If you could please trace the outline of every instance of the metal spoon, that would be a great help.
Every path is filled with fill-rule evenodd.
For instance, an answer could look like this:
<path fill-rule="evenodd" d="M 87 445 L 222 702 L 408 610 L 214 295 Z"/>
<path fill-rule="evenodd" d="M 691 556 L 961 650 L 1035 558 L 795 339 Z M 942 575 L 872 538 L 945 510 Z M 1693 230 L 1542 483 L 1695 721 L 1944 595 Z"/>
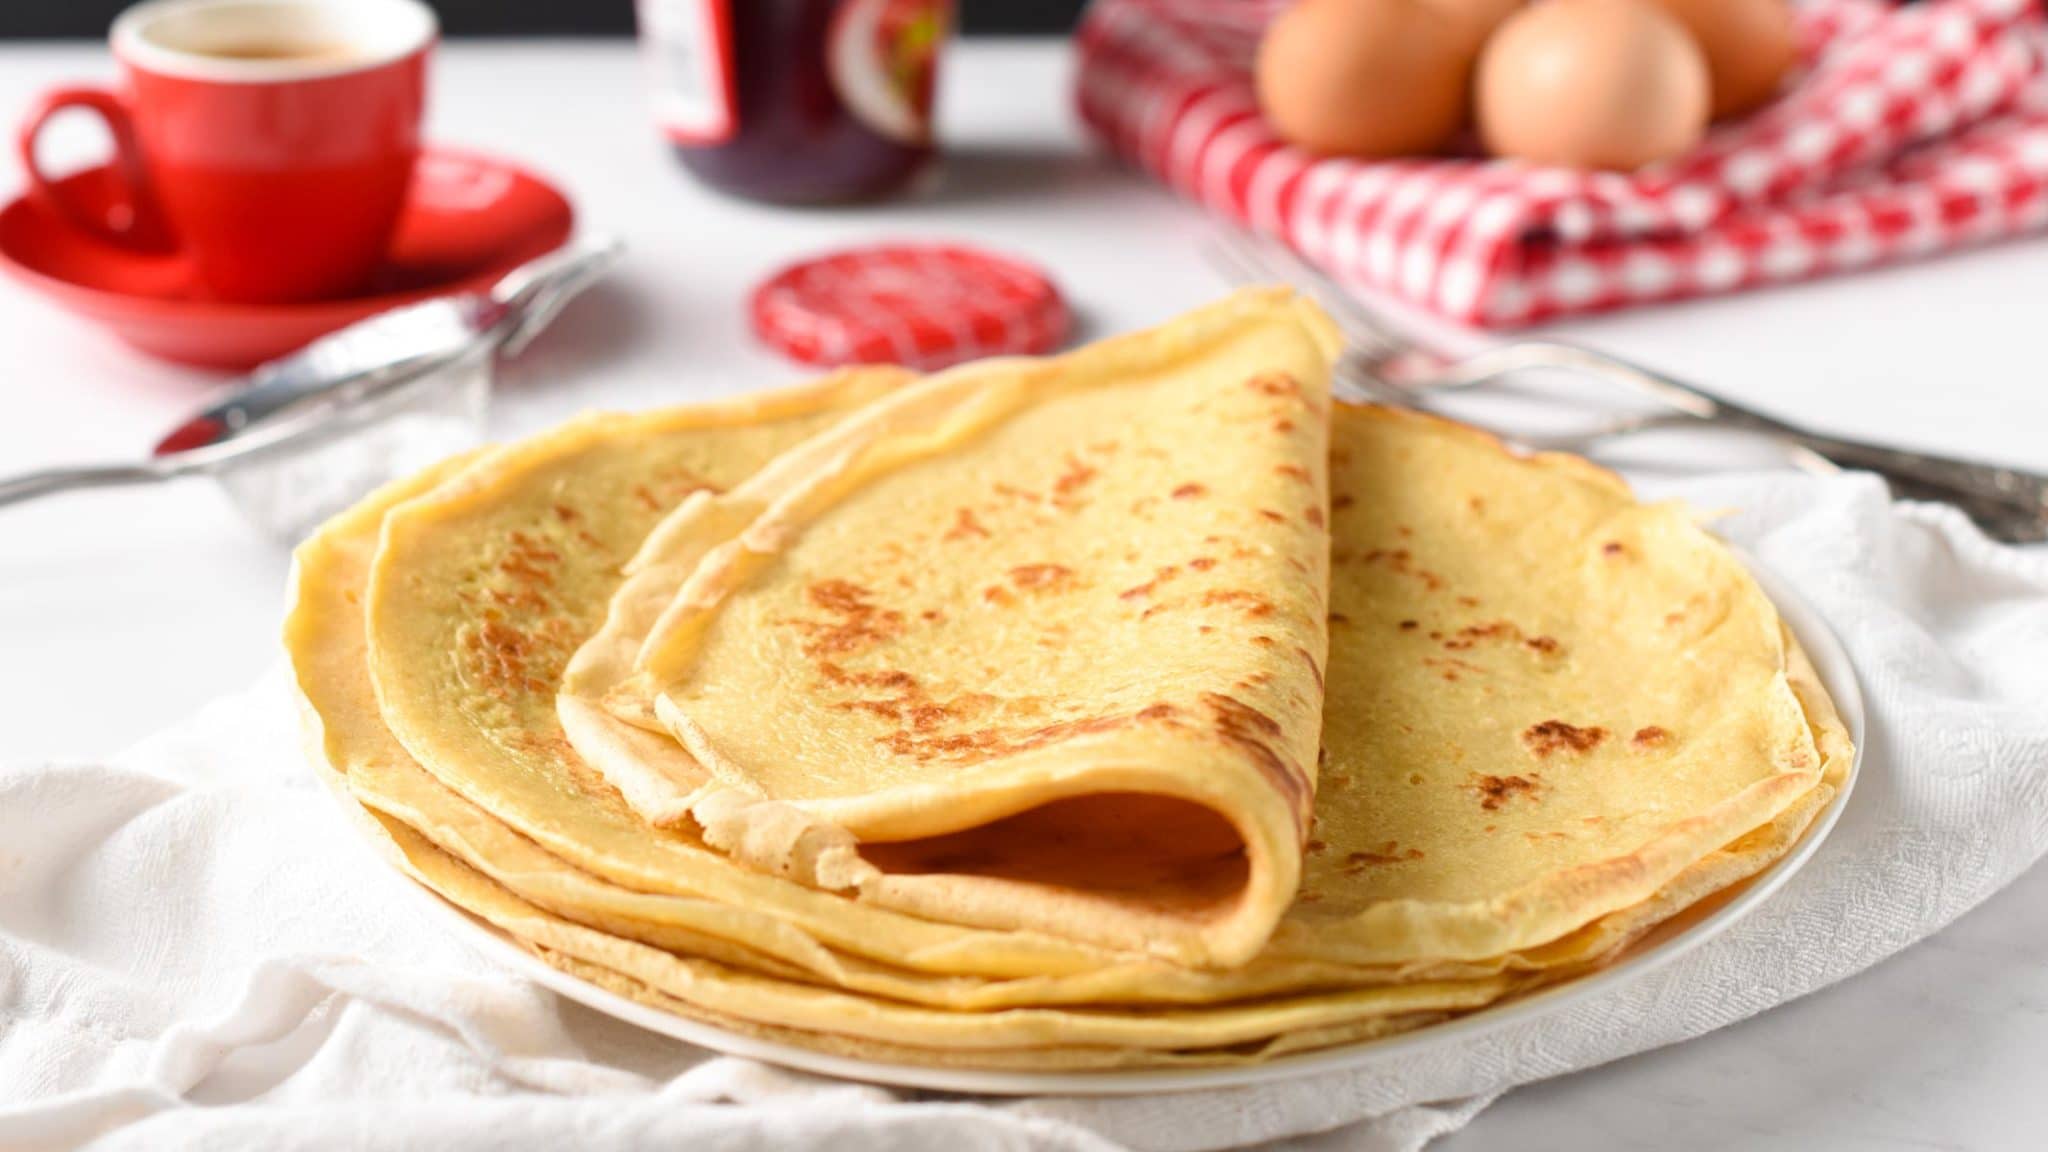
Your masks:
<path fill-rule="evenodd" d="M 494 354 L 516 355 L 577 294 L 601 277 L 624 251 L 619 241 L 573 245 L 520 266 L 483 292 L 449 296 L 379 314 L 314 342 L 298 353 L 258 368 L 239 389 L 191 416 L 160 440 L 147 459 L 134 463 L 46 469 L 0 480 L 0 507 L 65 491 L 163 481 L 190 475 L 210 475 L 221 481 L 245 513 L 273 535 L 288 539 L 398 473 L 474 443 L 480 437 Z M 289 499 L 295 484 L 307 499 Z"/>

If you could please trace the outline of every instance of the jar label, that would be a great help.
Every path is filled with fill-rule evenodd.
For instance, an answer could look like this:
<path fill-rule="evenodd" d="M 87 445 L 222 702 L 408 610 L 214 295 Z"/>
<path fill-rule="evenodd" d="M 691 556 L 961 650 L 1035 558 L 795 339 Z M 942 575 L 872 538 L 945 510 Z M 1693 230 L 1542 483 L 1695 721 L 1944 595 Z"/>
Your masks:
<path fill-rule="evenodd" d="M 827 43 L 828 70 L 835 93 L 850 112 L 875 133 L 906 144 L 919 145 L 929 142 L 938 53 L 947 33 L 953 6 L 950 0 L 843 0 L 835 13 Z"/>
<path fill-rule="evenodd" d="M 657 124 L 676 142 L 693 145 L 714 144 L 731 139 L 736 130 L 736 100 L 730 6 L 731 0 L 636 0 L 640 37 L 651 87 Z"/>

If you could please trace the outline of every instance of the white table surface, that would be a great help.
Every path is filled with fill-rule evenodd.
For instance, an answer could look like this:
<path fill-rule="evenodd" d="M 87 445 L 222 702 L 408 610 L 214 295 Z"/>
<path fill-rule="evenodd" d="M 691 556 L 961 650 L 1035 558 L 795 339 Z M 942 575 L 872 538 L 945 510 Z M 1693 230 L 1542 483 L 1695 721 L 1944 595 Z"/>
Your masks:
<path fill-rule="evenodd" d="M 1153 187 L 1092 155 L 1070 113 L 1067 54 L 1054 43 L 969 42 L 949 61 L 941 117 L 952 151 L 942 181 L 924 197 L 860 211 L 781 211 L 718 199 L 694 185 L 666 154 L 647 119 L 635 61 L 623 43 L 457 44 L 444 50 L 429 115 L 434 139 L 514 155 L 559 179 L 589 227 L 626 236 L 631 259 L 501 379 L 494 430 L 511 436 L 591 407 L 643 407 L 787 382 L 800 373 L 752 343 L 741 312 L 745 290 L 782 261 L 837 245 L 894 238 L 963 238 L 1029 255 L 1055 271 L 1091 335 L 1157 322 L 1225 289 L 1197 254 L 1203 219 Z M 1975 1149 L 2041 1147 L 2048 1116 L 2048 869 L 2039 869 L 1944 933 L 1848 983 L 1701 1040 L 1513 1093 L 1442 1147 L 1449 1150 L 1584 1148 Z M 204 481 L 162 488 L 91 494 L 0 512 L 0 761 L 99 757 L 250 681 L 274 659 L 287 557 L 249 531 Z M 2047 239 L 1846 279 L 1561 325 L 1555 330 L 1686 373 L 1743 400 L 1849 433 L 2048 468 Z M 10 284 L 0 285 L 0 472 L 139 452 L 218 379 L 143 359 Z M 0 46 L 0 111 L 24 108 L 34 92 L 62 80 L 107 78 L 110 66 L 96 47 Z M 92 156 L 95 132 L 66 123 L 48 156 Z M 0 187 L 20 185 L 10 153 Z"/>

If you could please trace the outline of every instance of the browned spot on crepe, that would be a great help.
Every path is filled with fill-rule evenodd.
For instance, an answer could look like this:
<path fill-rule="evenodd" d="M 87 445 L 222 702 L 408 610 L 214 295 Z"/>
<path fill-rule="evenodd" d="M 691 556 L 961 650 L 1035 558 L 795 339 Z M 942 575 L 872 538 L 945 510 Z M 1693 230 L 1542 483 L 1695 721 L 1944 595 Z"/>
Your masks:
<path fill-rule="evenodd" d="M 807 585 L 806 596 L 811 604 L 834 617 L 831 621 L 793 619 L 785 622 L 808 636 L 803 646 L 805 654 L 814 659 L 857 652 L 894 637 L 904 629 L 902 612 L 876 606 L 869 590 L 845 580 L 828 579 Z"/>
<path fill-rule="evenodd" d="M 1272 603 L 1260 593 L 1242 589 L 1213 589 L 1203 595 L 1201 603 L 1205 606 L 1235 606 L 1240 608 L 1248 618 L 1261 618 L 1271 615 L 1274 609 Z"/>
<path fill-rule="evenodd" d="M 1303 398 L 1300 383 L 1286 373 L 1272 372 L 1258 375 L 1251 378 L 1246 382 L 1246 386 L 1258 394 L 1275 397 Z"/>
<path fill-rule="evenodd" d="M 1540 722 L 1524 730 L 1521 739 L 1525 747 L 1540 760 L 1561 751 L 1583 754 L 1592 750 L 1605 740 L 1608 734 L 1602 726 L 1578 727 L 1560 720 L 1551 719 Z"/>
<path fill-rule="evenodd" d="M 936 732 L 909 726 L 879 737 L 877 741 L 897 755 L 924 760 L 968 762 L 1025 752 L 1085 736 L 1109 732 L 1141 724 L 1178 724 L 1178 710 L 1162 701 L 1128 714 L 1077 718 L 1031 727 L 997 725 L 956 732 Z M 993 702 L 994 698 L 982 698 L 974 703 L 977 708 Z"/>
<path fill-rule="evenodd" d="M 1059 564 L 1044 563 L 1019 566 L 1011 569 L 1009 574 L 1012 582 L 1018 589 L 1033 592 L 1047 592 L 1056 591 L 1071 583 L 1074 574 L 1071 569 Z"/>
<path fill-rule="evenodd" d="M 1180 571 L 1179 566 L 1169 565 L 1156 569 L 1153 578 L 1141 584 L 1125 589 L 1118 594 L 1120 599 L 1136 599 L 1148 596 L 1161 584 L 1177 577 Z"/>
<path fill-rule="evenodd" d="M 1315 658 L 1307 649 L 1298 646 L 1294 649 L 1301 657 L 1309 669 L 1315 681 L 1318 693 L 1323 691 L 1325 686 L 1323 670 L 1318 664 Z"/>
<path fill-rule="evenodd" d="M 1382 843 L 1377 848 L 1347 853 L 1342 867 L 1345 872 L 1354 874 L 1367 868 L 1417 861 L 1425 858 L 1422 850 L 1413 847 L 1403 848 L 1395 840 Z"/>
<path fill-rule="evenodd" d="M 1407 548 L 1386 549 L 1374 548 L 1357 557 L 1363 563 L 1381 565 L 1396 573 L 1416 579 L 1431 591 L 1439 590 L 1444 584 L 1443 579 L 1433 571 L 1416 565 L 1412 554 Z M 1337 554 L 1333 552 L 1333 561 L 1340 559 Z M 1342 559 L 1349 560 L 1350 556 L 1347 552 Z"/>
<path fill-rule="evenodd" d="M 971 508 L 963 507 L 956 510 L 955 521 L 943 538 L 949 541 L 974 536 L 988 538 L 991 534 L 984 525 L 980 522 Z"/>
<path fill-rule="evenodd" d="M 1210 711 L 1216 732 L 1227 743 L 1246 753 L 1263 775 L 1289 802 L 1299 829 L 1305 831 L 1311 812 L 1313 792 L 1301 768 L 1293 764 L 1277 746 L 1282 730 L 1278 722 L 1257 709 L 1227 695 L 1205 691 L 1200 700 Z"/>
<path fill-rule="evenodd" d="M 1528 776 L 1514 775 L 1495 775 L 1474 773 L 1468 779 L 1467 788 L 1480 797 L 1480 806 L 1486 811 L 1497 811 L 1516 798 L 1525 798 L 1533 802 L 1537 799 L 1542 786 L 1540 776 L 1533 773 Z"/>
<path fill-rule="evenodd" d="M 1069 496 L 1097 476 L 1098 470 L 1082 461 L 1071 452 L 1064 457 L 1066 468 L 1055 480 L 1053 488 L 1057 496 Z"/>

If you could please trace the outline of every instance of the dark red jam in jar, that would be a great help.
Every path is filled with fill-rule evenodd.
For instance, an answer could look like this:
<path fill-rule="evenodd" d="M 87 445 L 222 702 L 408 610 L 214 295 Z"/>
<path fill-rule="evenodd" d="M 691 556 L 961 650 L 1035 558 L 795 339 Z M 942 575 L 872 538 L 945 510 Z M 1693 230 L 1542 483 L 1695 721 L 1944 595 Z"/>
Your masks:
<path fill-rule="evenodd" d="M 834 203 L 881 197 L 903 189 L 932 159 L 931 114 L 938 58 L 951 23 L 953 0 L 638 0 L 640 35 L 651 74 L 656 117 L 685 165 L 707 184 L 737 196 L 788 204 Z"/>

